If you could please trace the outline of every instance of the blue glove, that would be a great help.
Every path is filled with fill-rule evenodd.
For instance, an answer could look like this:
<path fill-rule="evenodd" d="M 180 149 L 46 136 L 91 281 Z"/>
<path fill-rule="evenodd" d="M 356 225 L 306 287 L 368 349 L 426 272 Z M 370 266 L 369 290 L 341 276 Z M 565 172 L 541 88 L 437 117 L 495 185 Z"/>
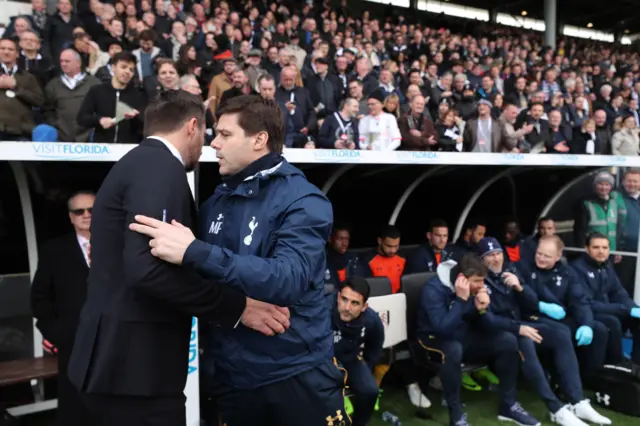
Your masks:
<path fill-rule="evenodd" d="M 640 307 L 635 307 L 631 309 L 630 315 L 634 318 L 640 319 Z"/>
<path fill-rule="evenodd" d="M 555 320 L 561 320 L 566 317 L 566 313 L 563 307 L 557 304 L 543 302 L 539 302 L 538 308 L 540 312 Z"/>
<path fill-rule="evenodd" d="M 591 344 L 593 337 L 593 330 L 591 327 L 583 325 L 577 329 L 575 337 L 576 341 L 577 339 L 578 346 L 586 346 Z"/>

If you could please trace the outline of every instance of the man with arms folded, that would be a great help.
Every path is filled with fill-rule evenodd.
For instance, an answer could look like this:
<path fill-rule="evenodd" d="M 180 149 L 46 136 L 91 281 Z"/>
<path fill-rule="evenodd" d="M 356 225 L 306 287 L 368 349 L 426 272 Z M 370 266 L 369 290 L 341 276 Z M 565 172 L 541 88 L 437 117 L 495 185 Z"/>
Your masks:
<path fill-rule="evenodd" d="M 595 320 L 601 322 L 608 328 L 607 363 L 612 364 L 621 364 L 631 368 L 630 363 L 624 357 L 622 345 L 622 339 L 626 331 L 630 330 L 633 336 L 633 348 L 631 358 L 634 364 L 640 365 L 640 308 L 631 298 L 622 285 L 612 265 L 610 258 L 610 248 L 608 236 L 595 232 L 589 235 L 586 241 L 586 253 L 573 262 L 571 266 L 577 274 L 581 284 L 594 315 Z"/>
<path fill-rule="evenodd" d="M 284 139 L 284 127 L 282 113 L 275 102 L 255 96 L 241 96 L 230 100 L 218 110 L 217 136 L 213 143 L 224 182 L 201 208 L 201 240 L 196 240 L 192 232 L 176 222 L 170 224 L 144 217 L 135 217 L 140 224 L 132 224 L 130 228 L 151 236 L 152 254 L 172 263 L 186 265 L 225 287 L 238 289 L 249 297 L 290 308 L 291 328 L 284 334 L 269 338 L 240 325 L 234 330 L 214 327 L 203 339 L 205 351 L 210 348 L 215 364 L 215 378 L 222 388 L 217 399 L 223 423 L 229 426 L 300 426 L 326 426 L 329 422 L 351 424 L 345 412 L 343 393 L 345 377 L 334 363 L 329 300 L 323 292 L 326 267 L 325 245 L 331 231 L 332 205 L 320 190 L 308 182 L 302 172 L 287 162 L 281 155 Z"/>
<path fill-rule="evenodd" d="M 604 363 L 607 345 L 608 329 L 603 323 L 594 320 L 591 308 L 575 273 L 571 268 L 560 261 L 564 247 L 562 240 L 558 236 L 550 235 L 540 237 L 534 264 L 528 267 L 520 263 L 517 268 L 538 298 L 538 310 L 532 312 L 537 321 L 556 327 L 568 327 L 577 344 L 582 376 L 583 380 L 595 380 L 598 372 Z M 595 411 L 584 397 L 579 375 L 571 380 L 571 385 L 567 386 L 566 393 L 574 404 L 574 411 L 578 417 L 590 422 L 602 425 L 611 424 L 610 420 Z M 567 361 L 573 358 L 572 354 L 567 356 Z"/>
<path fill-rule="evenodd" d="M 352 399 L 355 407 L 352 426 L 365 426 L 374 410 L 378 395 L 378 388 L 373 373 L 373 369 L 381 357 L 383 345 L 385 337 L 383 325 L 377 312 L 368 308 L 367 301 L 369 297 L 370 289 L 366 279 L 359 277 L 354 277 L 341 283 L 332 317 L 332 325 L 334 336 L 334 349 L 336 358 L 347 372 L 347 384 L 354 395 Z"/>
<path fill-rule="evenodd" d="M 186 420 L 184 388 L 187 380 L 192 315 L 213 323 L 223 330 L 249 326 L 268 333 L 283 332 L 288 325 L 287 311 L 281 312 L 273 306 L 248 299 L 241 291 L 201 278 L 193 271 L 160 261 L 149 253 L 149 238 L 127 229 L 137 212 L 167 220 L 179 220 L 188 227 L 195 223 L 195 207 L 185 170 L 192 171 L 200 158 L 205 127 L 204 108 L 199 98 L 184 91 L 165 91 L 145 112 L 145 133 L 148 137 L 113 166 L 103 182 L 94 204 L 91 231 L 91 267 L 89 273 L 87 299 L 82 310 L 68 369 L 70 381 L 78 389 L 91 417 L 91 426 L 137 426 L 145 424 L 157 426 L 185 426 Z"/>
<path fill-rule="evenodd" d="M 487 274 L 487 268 L 474 253 L 466 253 L 457 264 L 453 259 L 443 262 L 437 267 L 437 275 L 428 281 L 422 291 L 418 312 L 418 321 L 417 330 L 419 346 L 426 351 L 425 354 L 434 353 L 441 357 L 440 376 L 443 388 L 443 397 L 447 404 L 451 426 L 469 426 L 467 415 L 463 412 L 460 398 L 462 378 L 462 362 L 482 362 L 493 361 L 499 381 L 500 397 L 499 419 L 513 422 L 522 425 L 532 426 L 541 424 L 516 402 L 516 386 L 519 364 L 519 357 L 516 336 L 506 331 L 483 331 L 479 326 L 480 320 L 491 302 L 484 286 L 484 279 Z"/>
<path fill-rule="evenodd" d="M 531 287 L 523 285 L 524 280 L 519 276 L 513 265 L 505 265 L 505 257 L 501 247 L 495 238 L 485 237 L 477 244 L 477 250 L 488 269 L 485 284 L 491 299 L 490 311 L 483 318 L 484 325 L 491 330 L 503 330 L 518 336 L 518 347 L 522 355 L 522 368 L 525 378 L 535 389 L 549 410 L 551 421 L 563 426 L 587 426 L 575 415 L 580 415 L 588 421 L 598 415 L 582 396 L 578 363 L 573 347 L 571 334 L 567 326 L 545 324 L 539 321 L 529 322 L 525 321 L 521 312 L 532 312 L 538 308 L 538 298 Z M 537 354 L 538 349 L 550 355 L 563 392 L 571 399 L 570 404 L 565 404 L 553 393 Z"/>

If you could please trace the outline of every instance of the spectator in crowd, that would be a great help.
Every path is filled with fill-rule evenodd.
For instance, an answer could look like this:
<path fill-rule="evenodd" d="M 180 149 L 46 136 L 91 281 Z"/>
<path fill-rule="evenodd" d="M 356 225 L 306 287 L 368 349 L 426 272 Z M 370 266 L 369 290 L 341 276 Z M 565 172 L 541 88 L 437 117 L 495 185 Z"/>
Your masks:
<path fill-rule="evenodd" d="M 89 259 L 88 252 L 93 205 L 96 196 L 90 191 L 80 191 L 73 194 L 67 202 L 68 214 L 74 230 L 45 244 L 39 250 L 38 265 L 33 280 L 31 291 L 31 303 L 36 325 L 58 357 L 58 401 L 57 416 L 59 425 L 72 426 L 84 426 L 91 423 L 88 413 L 79 398 L 78 392 L 71 383 L 67 375 L 69 359 L 73 347 L 81 310 L 87 297 L 87 280 L 89 273 Z"/>
<path fill-rule="evenodd" d="M 523 409 L 516 401 L 516 387 L 519 364 L 518 344 L 515 336 L 507 331 L 497 330 L 477 330 L 472 326 L 483 316 L 490 304 L 490 299 L 484 284 L 484 280 L 488 272 L 487 268 L 475 254 L 467 253 L 457 262 L 449 260 L 438 266 L 436 276 L 429 280 L 423 288 L 418 309 L 417 335 L 419 347 L 429 359 L 436 358 L 439 362 L 438 366 L 443 388 L 443 395 L 449 414 L 450 424 L 458 426 L 469 426 L 460 398 L 462 379 L 462 362 L 483 362 L 491 361 L 499 380 L 500 401 L 499 410 L 499 418 L 512 421 L 520 425 L 533 426 L 540 424 L 537 420 Z"/>
<path fill-rule="evenodd" d="M 317 116 L 318 120 L 324 119 L 328 116 L 338 111 L 341 103 L 342 84 L 335 75 L 329 73 L 329 60 L 325 57 L 319 57 L 314 59 L 315 73 L 304 81 L 304 86 L 309 92 L 311 101 Z"/>
<path fill-rule="evenodd" d="M 596 138 L 597 142 L 596 147 L 601 149 L 600 150 L 596 150 L 596 154 L 611 154 L 612 127 L 607 121 L 607 114 L 605 110 L 601 109 L 597 109 L 594 113 L 594 118 L 596 126 Z"/>
<path fill-rule="evenodd" d="M 82 26 L 82 22 L 73 12 L 73 7 L 70 0 L 58 0 L 57 5 L 58 13 L 52 16 L 48 17 L 44 33 L 45 37 L 45 46 L 49 47 L 49 58 L 59 58 L 60 53 L 72 39 L 73 30 L 77 27 Z"/>
<path fill-rule="evenodd" d="M 332 315 L 332 327 L 334 335 L 334 350 L 336 359 L 347 372 L 347 384 L 354 395 L 352 399 L 355 411 L 352 420 L 352 426 L 365 426 L 373 413 L 379 391 L 372 371 L 381 357 L 385 334 L 383 325 L 377 312 L 368 307 L 367 302 L 369 298 L 370 290 L 368 282 L 363 277 L 354 277 L 346 280 L 341 283 Z"/>
<path fill-rule="evenodd" d="M 195 75 L 188 74 L 181 77 L 179 85 L 180 89 L 184 90 L 201 98 L 202 96 L 202 90 Z M 213 140 L 215 136 L 215 119 L 208 107 L 208 102 L 204 100 L 203 104 L 206 110 L 205 115 L 205 139 L 204 144 L 208 146 Z"/>
<path fill-rule="evenodd" d="M 258 79 L 258 92 L 262 98 L 268 99 L 275 100 L 275 94 L 276 90 L 275 83 L 275 79 L 269 74 L 262 74 Z"/>
<path fill-rule="evenodd" d="M 595 232 L 608 236 L 609 241 L 609 250 L 616 251 L 623 239 L 623 229 L 627 215 L 626 206 L 620 192 L 613 190 L 615 182 L 614 178 L 608 171 L 602 171 L 597 173 L 593 181 L 594 194 L 579 202 L 576 207 L 574 230 L 574 239 L 577 246 L 583 245 L 588 234 Z M 615 255 L 615 263 L 619 263 L 620 257 Z"/>
<path fill-rule="evenodd" d="M 382 89 L 377 89 L 368 96 L 368 106 L 369 114 L 359 121 L 359 128 L 360 148 L 365 149 L 381 151 L 392 151 L 398 148 L 401 144 L 402 137 L 399 130 L 397 120 L 393 115 L 383 111 L 384 93 Z"/>
<path fill-rule="evenodd" d="M 137 61 L 137 74 L 139 81 L 144 81 L 145 79 L 154 75 L 154 60 L 157 56 L 162 55 L 161 49 L 154 45 L 156 39 L 156 35 L 154 31 L 149 29 L 142 32 L 139 36 L 139 43 L 140 47 L 132 51 Z"/>
<path fill-rule="evenodd" d="M 43 92 L 37 79 L 29 72 L 19 69 L 17 62 L 19 56 L 17 42 L 11 39 L 0 39 L 0 61 L 2 69 L 0 76 L 0 140 L 11 141 L 30 140 L 32 131 L 35 126 L 32 108 L 42 106 L 44 102 Z"/>
<path fill-rule="evenodd" d="M 237 62 L 233 57 L 225 59 L 223 62 L 224 66 L 224 71 L 213 78 L 209 87 L 209 90 L 207 98 L 212 100 L 210 103 L 210 110 L 215 114 L 216 109 L 220 104 L 223 93 L 233 87 L 233 74 L 237 67 Z"/>
<path fill-rule="evenodd" d="M 491 103 L 485 99 L 481 99 L 478 103 L 478 118 L 470 120 L 465 124 L 465 131 L 463 135 L 463 150 L 466 152 L 501 152 L 506 149 L 503 143 L 503 131 L 499 121 L 495 120 L 491 117 Z"/>
<path fill-rule="evenodd" d="M 410 111 L 399 119 L 398 123 L 402 139 L 402 148 L 406 150 L 418 151 L 437 150 L 438 142 L 436 130 L 432 121 L 424 115 L 425 107 L 425 98 L 421 95 L 416 95 L 412 100 L 410 106 Z"/>
<path fill-rule="evenodd" d="M 95 77 L 82 71 L 82 65 L 80 56 L 75 50 L 66 49 L 61 52 L 60 59 L 60 67 L 62 74 L 58 77 L 50 81 L 45 90 L 45 103 L 44 107 L 45 121 L 50 125 L 56 128 L 58 135 L 58 141 L 67 142 L 88 142 L 91 129 L 80 127 L 76 120 L 85 97 L 92 87 L 101 83 Z"/>
<path fill-rule="evenodd" d="M 639 134 L 640 130 L 637 126 L 635 117 L 632 115 L 627 115 L 618 119 L 614 125 L 615 132 L 612 137 L 611 141 L 612 155 L 638 156 L 640 153 L 640 139 Z"/>
<path fill-rule="evenodd" d="M 358 149 L 359 139 L 359 131 L 357 121 L 359 104 L 354 98 L 346 98 L 342 103 L 340 110 L 326 117 L 321 127 L 318 137 L 318 147 L 330 149 Z"/>
<path fill-rule="evenodd" d="M 558 109 L 551 110 L 548 115 L 549 119 L 549 128 L 550 134 L 545 143 L 545 152 L 550 153 L 569 153 L 570 149 L 570 144 L 572 139 L 571 128 L 567 125 L 563 123 L 562 114 Z"/>
<path fill-rule="evenodd" d="M 534 317 L 527 321 L 526 314 L 540 310 L 544 313 L 552 309 L 543 303 L 539 309 L 538 297 L 533 287 L 527 283 L 514 267 L 506 264 L 502 248 L 495 238 L 485 237 L 477 244 L 477 250 L 488 270 L 484 282 L 491 299 L 489 311 L 483 319 L 486 327 L 511 333 L 517 336 L 518 347 L 525 362 L 520 363 L 524 376 L 542 399 L 550 413 L 551 420 L 562 426 L 587 426 L 578 417 L 595 422 L 596 418 L 605 422 L 600 424 L 611 424 L 609 420 L 602 417 L 591 407 L 588 400 L 583 399 L 578 362 L 573 348 L 572 337 L 568 328 L 544 323 Z M 562 391 L 569 400 L 569 404 L 565 404 L 554 394 L 538 357 L 538 351 L 550 356 Z"/>
<path fill-rule="evenodd" d="M 362 119 L 366 114 L 368 110 L 368 100 L 364 97 L 363 90 L 363 85 L 362 81 L 356 79 L 349 82 L 348 85 L 348 92 L 350 97 L 358 101 L 359 105 L 359 111 L 358 120 Z"/>
<path fill-rule="evenodd" d="M 246 71 L 240 68 L 236 68 L 232 76 L 233 87 L 227 90 L 223 93 L 220 101 L 220 105 L 222 105 L 229 100 L 233 98 L 238 96 L 249 95 L 253 95 L 257 94 L 251 86 L 250 86 L 247 73 Z"/>
<path fill-rule="evenodd" d="M 268 72 L 261 67 L 261 58 L 262 54 L 259 49 L 252 49 L 248 54 L 245 63 L 246 67 L 246 71 L 248 79 L 248 83 L 252 90 L 257 91 L 258 86 L 257 85 L 259 77 Z"/>
<path fill-rule="evenodd" d="M 630 366 L 629 360 L 625 358 L 622 346 L 622 338 L 627 330 L 631 331 L 633 338 L 633 346 L 630 360 L 636 365 L 640 364 L 640 309 L 623 287 L 612 265 L 610 258 L 610 239 L 604 234 L 597 232 L 592 232 L 586 239 L 586 253 L 571 263 L 593 313 L 595 320 L 603 323 L 608 328 L 608 340 L 606 362 L 610 364 Z"/>
<path fill-rule="evenodd" d="M 136 60 L 132 53 L 122 52 L 114 57 L 112 62 L 113 76 L 111 82 L 93 86 L 86 95 L 78 112 L 77 124 L 85 128 L 94 128 L 93 141 L 104 143 L 125 143 L 140 142 L 142 135 L 143 118 L 141 114 L 146 106 L 146 99 L 143 93 L 133 86 L 131 82 L 135 72 Z M 120 104 L 126 104 L 131 110 L 117 117 Z"/>
<path fill-rule="evenodd" d="M 309 138 L 316 126 L 316 114 L 308 91 L 304 88 L 296 86 L 296 70 L 292 67 L 287 66 L 281 70 L 280 84 L 275 93 L 275 98 L 283 112 L 285 121 L 285 131 L 284 142 L 286 147 L 294 147 L 301 148 L 307 143 Z"/>
<path fill-rule="evenodd" d="M 176 63 L 170 59 L 162 56 L 157 56 L 155 59 L 155 74 L 152 76 L 145 79 L 143 83 L 144 91 L 148 99 L 153 99 L 161 92 L 166 91 L 177 90 L 179 85 L 179 75 Z M 134 73 L 134 79 L 138 74 Z"/>
<path fill-rule="evenodd" d="M 38 80 L 43 89 L 53 76 L 54 72 L 53 66 L 49 58 L 45 57 L 41 48 L 41 41 L 39 36 L 35 31 L 30 30 L 22 32 L 19 43 L 20 51 L 20 55 L 17 62 L 19 69 L 33 74 Z"/>

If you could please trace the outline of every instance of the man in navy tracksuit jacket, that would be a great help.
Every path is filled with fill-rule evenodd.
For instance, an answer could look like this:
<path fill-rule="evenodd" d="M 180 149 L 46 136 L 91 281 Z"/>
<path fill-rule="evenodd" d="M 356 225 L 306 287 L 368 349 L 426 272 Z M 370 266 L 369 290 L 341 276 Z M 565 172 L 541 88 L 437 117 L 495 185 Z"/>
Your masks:
<path fill-rule="evenodd" d="M 593 312 L 575 273 L 573 269 L 561 261 L 564 245 L 561 239 L 554 235 L 540 237 L 537 249 L 538 254 L 532 264 L 521 262 L 517 264 L 517 269 L 537 295 L 539 301 L 537 310 L 526 314 L 535 316 L 541 321 L 557 326 L 563 324 L 568 327 L 578 346 L 578 355 L 583 379 L 588 380 L 594 379 L 605 360 L 608 335 L 608 329 L 603 323 L 594 320 Z"/>
<path fill-rule="evenodd" d="M 350 239 L 350 230 L 346 225 L 334 223 L 331 235 L 326 248 L 327 262 L 327 268 L 325 272 L 325 283 L 333 284 L 335 288 L 339 288 L 341 283 L 347 279 L 357 276 L 362 277 L 369 277 L 371 273 L 366 270 L 356 254 L 348 251 Z"/>
<path fill-rule="evenodd" d="M 586 247 L 587 253 L 580 257 L 571 264 L 579 279 L 596 320 L 603 323 L 608 329 L 607 363 L 616 364 L 625 364 L 625 360 L 622 347 L 622 340 L 625 330 L 631 330 L 633 337 L 633 344 L 632 361 L 636 364 L 640 364 L 640 310 L 623 287 L 609 259 L 610 255 L 609 242 L 606 236 L 598 233 L 593 233 L 587 237 Z"/>
<path fill-rule="evenodd" d="M 370 291 L 368 282 L 363 277 L 355 277 L 342 282 L 332 314 L 332 327 L 334 335 L 334 349 L 337 360 L 347 371 L 347 384 L 354 395 L 352 399 L 354 404 L 353 426 L 365 426 L 372 414 L 378 397 L 378 388 L 373 373 L 373 369 L 381 356 L 385 337 L 384 329 L 378 313 L 368 307 L 367 302 Z"/>
<path fill-rule="evenodd" d="M 577 416 L 589 421 L 600 415 L 589 405 L 589 401 L 583 398 L 578 363 L 573 346 L 569 328 L 560 324 L 554 325 L 539 321 L 534 317 L 525 319 L 523 312 L 537 312 L 539 302 L 536 293 L 530 286 L 524 284 L 524 280 L 513 265 L 505 265 L 505 256 L 501 247 L 495 238 L 485 237 L 477 244 L 477 249 L 489 271 L 484 281 L 491 299 L 490 310 L 485 319 L 485 325 L 492 329 L 500 329 L 518 335 L 518 346 L 523 357 L 522 368 L 524 376 L 536 390 L 549 410 L 552 421 L 563 426 L 586 426 Z M 558 375 L 561 389 L 570 399 L 571 406 L 560 401 L 551 388 L 538 357 L 536 345 L 542 352 L 550 354 L 553 364 Z"/>
<path fill-rule="evenodd" d="M 461 362 L 482 362 L 493 361 L 495 372 L 500 381 L 500 396 L 499 419 L 510 421 L 523 425 L 539 425 L 540 423 L 523 409 L 516 401 L 516 387 L 519 364 L 519 357 L 516 337 L 509 332 L 498 330 L 483 330 L 479 327 L 490 299 L 484 289 L 484 277 L 488 270 L 474 253 L 466 253 L 457 264 L 453 259 L 440 264 L 437 269 L 437 275 L 428 281 L 422 290 L 418 310 L 417 329 L 418 345 L 429 359 L 437 358 L 441 363 L 439 371 L 443 387 L 443 396 L 449 411 L 450 426 L 468 426 L 467 417 L 463 412 L 460 398 L 462 377 Z M 427 383 L 421 384 L 421 388 L 426 389 Z"/>
<path fill-rule="evenodd" d="M 284 136 L 282 113 L 275 102 L 255 96 L 240 96 L 229 100 L 218 112 L 217 135 L 213 143 L 224 183 L 216 188 L 214 195 L 202 205 L 200 215 L 199 239 L 177 224 L 159 224 L 159 236 L 152 240 L 153 253 L 164 259 L 193 268 L 207 278 L 239 290 L 254 299 L 289 309 L 291 326 L 284 332 L 269 336 L 252 331 L 241 323 L 231 330 L 210 326 L 202 330 L 203 368 L 213 361 L 218 406 L 222 422 L 228 426 L 326 426 L 329 419 L 336 424 L 351 425 L 344 408 L 344 375 L 334 362 L 331 323 L 331 300 L 325 296 L 324 281 L 326 267 L 325 248 L 333 220 L 331 204 L 321 191 L 306 180 L 301 171 L 287 162 L 281 155 Z"/>
<path fill-rule="evenodd" d="M 429 230 L 426 235 L 427 241 L 417 247 L 408 254 L 403 274 L 408 274 L 428 272 L 435 272 L 439 264 L 454 257 L 454 247 L 448 244 L 448 226 L 446 222 L 439 219 L 434 219 L 429 226 Z"/>

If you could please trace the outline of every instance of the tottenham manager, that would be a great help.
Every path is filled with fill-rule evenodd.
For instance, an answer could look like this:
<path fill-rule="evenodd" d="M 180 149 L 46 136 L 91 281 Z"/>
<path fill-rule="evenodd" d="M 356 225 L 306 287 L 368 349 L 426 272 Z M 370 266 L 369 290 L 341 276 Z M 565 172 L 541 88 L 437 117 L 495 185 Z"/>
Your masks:
<path fill-rule="evenodd" d="M 325 248 L 332 226 L 332 206 L 320 190 L 308 182 L 302 173 L 281 156 L 284 136 L 283 113 L 274 102 L 255 96 L 241 96 L 229 100 L 218 112 L 217 135 L 212 145 L 219 160 L 219 168 L 224 181 L 200 210 L 200 240 L 196 239 L 190 229 L 176 222 L 168 223 L 137 215 L 131 229 L 151 237 L 151 253 L 164 260 L 190 268 L 228 288 L 237 289 L 248 296 L 291 309 L 290 329 L 274 337 L 268 337 L 242 326 L 234 330 L 213 328 L 203 340 L 208 340 L 215 364 L 215 380 L 223 388 L 217 398 L 222 423 L 228 426 L 304 426 L 350 425 L 344 406 L 343 390 L 345 377 L 333 361 L 333 339 L 330 318 L 332 300 L 324 297 L 324 280 L 326 265 Z"/>
<path fill-rule="evenodd" d="M 87 300 L 83 308 L 69 367 L 69 378 L 78 390 L 91 416 L 91 426 L 184 426 L 186 421 L 184 388 L 187 380 L 189 343 L 192 315 L 214 324 L 223 332 L 231 331 L 235 326 L 273 334 L 285 331 L 289 324 L 287 311 L 246 297 L 240 289 L 202 278 L 190 268 L 177 266 L 161 261 L 149 253 L 149 238 L 127 229 L 137 212 L 166 221 L 176 220 L 188 227 L 194 225 L 196 211 L 185 171 L 193 169 L 200 157 L 205 129 L 205 112 L 200 99 L 185 91 L 165 91 L 145 111 L 145 140 L 114 165 L 99 190 L 93 209 L 91 259 Z"/>

